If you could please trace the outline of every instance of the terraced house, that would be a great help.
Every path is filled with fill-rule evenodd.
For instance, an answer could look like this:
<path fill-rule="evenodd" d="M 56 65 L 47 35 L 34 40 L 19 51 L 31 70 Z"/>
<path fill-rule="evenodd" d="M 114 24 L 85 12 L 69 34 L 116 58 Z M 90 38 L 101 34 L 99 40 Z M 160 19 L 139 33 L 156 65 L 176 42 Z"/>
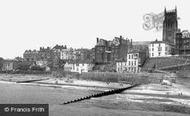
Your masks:
<path fill-rule="evenodd" d="M 126 56 L 126 60 L 121 61 L 117 61 L 116 64 L 116 71 L 119 72 L 126 72 L 133 73 L 137 73 L 141 71 L 141 68 L 145 62 L 146 58 L 147 58 L 146 53 L 146 51 L 132 50 L 130 50 Z"/>
<path fill-rule="evenodd" d="M 72 62 L 67 62 L 64 67 L 64 69 L 65 71 L 76 72 L 80 73 L 92 71 L 92 69 L 94 65 L 94 64 L 89 61 L 76 61 L 78 62 L 74 61 Z"/>

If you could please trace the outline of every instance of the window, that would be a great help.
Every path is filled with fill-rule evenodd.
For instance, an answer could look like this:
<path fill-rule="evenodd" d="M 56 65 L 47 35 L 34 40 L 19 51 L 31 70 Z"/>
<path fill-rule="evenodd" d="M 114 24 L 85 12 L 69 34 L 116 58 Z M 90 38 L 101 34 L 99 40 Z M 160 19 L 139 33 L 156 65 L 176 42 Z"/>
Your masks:
<path fill-rule="evenodd" d="M 162 51 L 162 47 L 158 47 L 158 51 Z"/>
<path fill-rule="evenodd" d="M 165 51 L 169 50 L 168 49 L 168 47 L 165 47 Z"/>
<path fill-rule="evenodd" d="M 130 66 L 130 62 L 129 60 L 129 64 Z"/>
<path fill-rule="evenodd" d="M 75 65 L 73 65 L 73 70 L 75 70 Z"/>
<path fill-rule="evenodd" d="M 152 47 L 154 47 L 154 44 L 152 44 Z"/>
<path fill-rule="evenodd" d="M 152 51 L 154 51 L 154 48 L 152 48 Z"/>
<path fill-rule="evenodd" d="M 134 61 L 134 65 L 136 65 L 136 61 Z"/>
<path fill-rule="evenodd" d="M 152 58 L 154 55 L 154 53 L 152 53 Z"/>
<path fill-rule="evenodd" d="M 162 54 L 159 52 L 158 55 L 159 56 Z"/>

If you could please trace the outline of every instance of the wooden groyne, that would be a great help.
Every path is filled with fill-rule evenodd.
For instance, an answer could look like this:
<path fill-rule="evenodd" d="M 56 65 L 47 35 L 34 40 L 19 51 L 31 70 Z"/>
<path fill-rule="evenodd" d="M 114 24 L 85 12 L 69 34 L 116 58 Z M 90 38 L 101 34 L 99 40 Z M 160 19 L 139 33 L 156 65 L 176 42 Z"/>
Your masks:
<path fill-rule="evenodd" d="M 60 105 L 64 105 L 77 102 L 88 99 L 95 97 L 99 97 L 115 94 L 120 93 L 128 89 L 130 89 L 140 85 L 141 84 L 135 84 L 133 85 L 132 85 L 128 87 L 113 89 L 112 89 L 108 91 L 98 93 L 83 97 L 68 101 L 65 102 Z"/>

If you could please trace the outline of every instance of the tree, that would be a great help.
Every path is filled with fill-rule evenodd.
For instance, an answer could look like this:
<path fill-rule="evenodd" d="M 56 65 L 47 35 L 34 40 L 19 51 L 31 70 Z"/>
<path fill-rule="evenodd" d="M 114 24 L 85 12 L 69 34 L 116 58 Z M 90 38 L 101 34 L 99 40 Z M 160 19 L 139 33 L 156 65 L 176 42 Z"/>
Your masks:
<path fill-rule="evenodd" d="M 36 65 L 34 66 L 33 67 L 32 65 L 31 70 L 36 71 L 45 71 L 45 67 L 41 67 Z"/>
<path fill-rule="evenodd" d="M 25 71 L 29 70 L 31 65 L 33 64 L 26 62 L 19 62 L 16 68 L 16 70 Z"/>

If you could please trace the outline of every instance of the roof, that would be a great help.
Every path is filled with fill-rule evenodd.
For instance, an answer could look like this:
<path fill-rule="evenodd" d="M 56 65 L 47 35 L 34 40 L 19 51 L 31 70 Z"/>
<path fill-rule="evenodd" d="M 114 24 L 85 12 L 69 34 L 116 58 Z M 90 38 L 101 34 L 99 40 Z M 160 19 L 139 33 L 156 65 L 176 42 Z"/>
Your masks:
<path fill-rule="evenodd" d="M 14 62 L 16 62 L 16 60 L 12 59 L 6 59 L 2 61 L 4 62 L 2 63 Z"/>
<path fill-rule="evenodd" d="M 151 43 L 151 41 L 133 41 L 132 44 L 135 45 L 147 45 Z"/>
<path fill-rule="evenodd" d="M 52 48 L 54 49 L 67 49 L 67 48 L 66 44 L 65 46 L 61 45 L 57 45 Z"/>
<path fill-rule="evenodd" d="M 153 41 L 149 44 L 155 44 L 164 43 L 169 45 L 173 45 L 165 41 L 160 41 L 156 40 L 154 41 Z"/>
<path fill-rule="evenodd" d="M 128 62 L 125 60 L 116 60 L 116 64 L 118 62 Z"/>
<path fill-rule="evenodd" d="M 81 64 L 79 63 L 87 64 L 91 64 L 93 63 L 89 60 L 77 60 L 73 61 L 68 61 L 65 63 L 74 64 Z"/>
<path fill-rule="evenodd" d="M 137 53 L 141 52 L 141 51 L 137 49 L 133 49 L 128 52 L 129 53 Z"/>
<path fill-rule="evenodd" d="M 156 40 L 149 43 L 152 43 L 150 44 L 159 43 L 167 43 L 163 41 L 160 41 Z"/>

